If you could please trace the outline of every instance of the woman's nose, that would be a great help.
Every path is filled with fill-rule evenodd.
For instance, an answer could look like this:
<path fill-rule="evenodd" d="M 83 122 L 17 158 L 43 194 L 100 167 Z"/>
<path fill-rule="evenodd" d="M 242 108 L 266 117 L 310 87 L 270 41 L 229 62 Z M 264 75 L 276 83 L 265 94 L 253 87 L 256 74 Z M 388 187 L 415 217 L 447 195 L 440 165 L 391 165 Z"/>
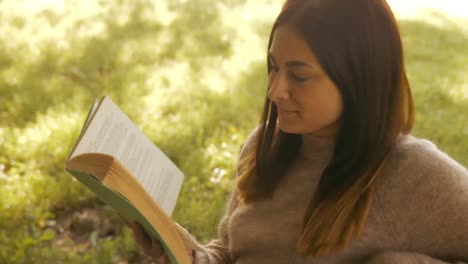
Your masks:
<path fill-rule="evenodd" d="M 288 84 L 285 78 L 281 77 L 280 74 L 276 74 L 276 75 L 273 80 L 271 80 L 269 85 L 268 96 L 270 100 L 275 102 L 277 101 L 281 101 L 289 99 L 290 96 L 289 91 Z"/>

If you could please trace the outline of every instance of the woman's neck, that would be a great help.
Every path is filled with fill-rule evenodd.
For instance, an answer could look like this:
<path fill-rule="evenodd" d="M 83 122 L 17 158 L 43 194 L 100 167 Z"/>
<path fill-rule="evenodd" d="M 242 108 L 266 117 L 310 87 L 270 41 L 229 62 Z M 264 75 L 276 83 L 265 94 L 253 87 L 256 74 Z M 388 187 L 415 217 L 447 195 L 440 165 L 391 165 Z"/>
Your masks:
<path fill-rule="evenodd" d="M 302 134 L 302 141 L 299 153 L 299 158 L 306 160 L 327 160 L 327 161 L 331 160 L 336 140 L 336 136 L 320 136 L 312 134 Z"/>

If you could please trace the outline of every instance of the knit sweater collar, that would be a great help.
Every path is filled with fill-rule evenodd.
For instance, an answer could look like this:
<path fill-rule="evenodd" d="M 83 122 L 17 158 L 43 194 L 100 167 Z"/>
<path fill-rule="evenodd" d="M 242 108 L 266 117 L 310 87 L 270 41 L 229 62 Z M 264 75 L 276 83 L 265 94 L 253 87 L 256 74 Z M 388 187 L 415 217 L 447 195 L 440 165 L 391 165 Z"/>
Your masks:
<path fill-rule="evenodd" d="M 320 160 L 327 161 L 331 160 L 336 140 L 336 137 L 328 137 L 318 136 L 310 134 L 303 134 L 302 137 L 302 142 L 299 153 L 299 158 L 306 160 Z"/>

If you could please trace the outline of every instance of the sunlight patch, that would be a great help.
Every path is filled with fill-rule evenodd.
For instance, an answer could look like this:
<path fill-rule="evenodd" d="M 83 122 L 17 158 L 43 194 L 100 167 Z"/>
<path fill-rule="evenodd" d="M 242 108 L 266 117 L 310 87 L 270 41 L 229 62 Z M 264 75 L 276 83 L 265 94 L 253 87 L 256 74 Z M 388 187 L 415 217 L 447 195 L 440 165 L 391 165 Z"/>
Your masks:
<path fill-rule="evenodd" d="M 468 18 L 468 14 L 466 11 L 468 8 L 468 0 L 446 0 L 442 1 L 438 0 L 410 0 L 412 1 L 404 0 L 387 0 L 393 11 L 396 13 L 397 17 L 413 17 L 422 15 L 427 14 L 426 10 L 432 10 L 443 14 L 451 17 Z"/>
<path fill-rule="evenodd" d="M 450 89 L 449 92 L 450 96 L 456 101 L 468 100 L 468 83 L 466 82 L 464 83 L 462 83 L 458 86 L 456 86 Z"/>

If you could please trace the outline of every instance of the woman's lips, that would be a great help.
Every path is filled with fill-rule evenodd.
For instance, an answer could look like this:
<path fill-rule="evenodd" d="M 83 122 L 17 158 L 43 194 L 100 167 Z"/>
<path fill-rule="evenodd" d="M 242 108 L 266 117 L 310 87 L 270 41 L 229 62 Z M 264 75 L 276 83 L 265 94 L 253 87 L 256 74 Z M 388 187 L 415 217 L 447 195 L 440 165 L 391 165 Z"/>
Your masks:
<path fill-rule="evenodd" d="M 281 116 L 287 117 L 294 116 L 298 111 L 293 110 L 289 110 L 278 108 L 278 114 Z"/>

